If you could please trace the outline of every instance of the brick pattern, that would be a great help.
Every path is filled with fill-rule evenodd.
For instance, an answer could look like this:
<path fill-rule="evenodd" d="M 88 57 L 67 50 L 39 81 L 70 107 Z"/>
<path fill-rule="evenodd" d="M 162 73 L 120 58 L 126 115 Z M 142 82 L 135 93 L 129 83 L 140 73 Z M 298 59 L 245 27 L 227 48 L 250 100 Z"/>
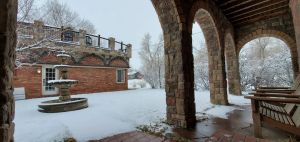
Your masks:
<path fill-rule="evenodd" d="M 15 69 L 14 78 L 14 86 L 15 88 L 20 87 L 24 87 L 25 89 L 26 99 L 37 98 L 42 97 L 42 74 L 37 73 L 37 70 L 42 70 L 42 67 L 40 66 L 25 66 L 21 67 L 23 68 Z"/>
<path fill-rule="evenodd" d="M 14 141 L 13 137 L 14 131 L 14 122 L 13 124 L 15 109 L 15 102 L 12 94 L 13 92 L 13 87 L 12 85 L 15 56 L 16 36 L 16 31 L 15 33 L 16 28 L 17 6 L 17 0 L 1 0 L 0 3 L 0 60 L 1 64 L 0 69 L 0 123 L 0 142 L 10 142 Z"/>
<path fill-rule="evenodd" d="M 125 59 L 119 58 L 115 58 L 111 60 L 109 64 L 111 67 L 124 67 L 125 68 L 129 66 L 127 62 L 125 61 L 123 60 Z"/>
<path fill-rule="evenodd" d="M 71 89 L 71 94 L 90 93 L 109 91 L 115 91 L 124 90 L 128 89 L 127 84 L 127 77 L 125 73 L 126 78 L 125 83 L 116 83 L 116 69 L 121 68 L 126 68 L 126 72 L 129 66 L 128 59 L 121 57 L 109 57 L 101 56 L 101 54 L 97 55 L 94 53 L 89 53 L 81 51 L 71 52 L 67 52 L 71 54 L 71 58 L 66 61 L 68 65 L 73 66 L 70 69 L 69 78 L 75 79 L 79 81 L 79 84 Z M 22 62 L 29 63 L 29 65 L 24 65 L 18 68 L 15 73 L 14 80 L 14 87 L 25 87 L 25 94 L 27 99 L 43 97 L 42 92 L 42 73 L 38 74 L 37 71 L 38 69 L 42 70 L 42 64 L 52 65 L 59 64 L 61 63 L 55 55 L 57 54 L 52 52 L 47 49 L 42 49 L 34 50 L 32 49 L 27 51 L 23 51 L 17 54 L 22 60 Z"/>
<path fill-rule="evenodd" d="M 136 131 L 131 132 L 125 133 L 124 133 L 116 135 L 99 140 L 91 140 L 88 142 L 170 142 L 169 140 L 165 140 L 162 138 L 145 133 Z"/>
<path fill-rule="evenodd" d="M 125 76 L 125 82 L 123 83 L 116 83 L 116 72 L 117 68 L 96 68 L 91 66 L 89 67 L 73 67 L 69 68 L 68 77 L 79 81 L 80 82 L 69 90 L 72 95 L 78 94 L 89 93 L 112 91 L 128 90 L 128 78 L 129 77 Z M 37 98 L 43 97 L 42 92 L 42 73 L 37 73 L 38 69 L 42 70 L 42 66 L 24 66 L 15 71 L 14 82 L 14 87 L 24 87 L 25 91 L 26 99 Z M 125 69 L 125 75 L 127 74 L 127 69 Z"/>
<path fill-rule="evenodd" d="M 219 130 L 212 135 L 209 139 L 205 140 L 205 142 L 271 142 L 270 140 L 260 139 L 256 138 L 252 136 L 243 135 L 239 133 L 236 133 L 220 129 L 221 130 Z"/>
<path fill-rule="evenodd" d="M 124 83 L 117 83 L 116 80 L 116 68 L 70 68 L 68 73 L 70 78 L 74 79 L 79 81 L 79 83 L 73 87 L 70 88 L 70 93 L 73 94 L 90 93 L 103 92 L 108 91 L 112 91 L 127 90 L 128 88 L 128 79 L 126 75 L 125 81 Z M 125 73 L 126 74 L 127 74 L 127 68 Z"/>
<path fill-rule="evenodd" d="M 104 66 L 104 61 L 103 61 L 99 58 L 91 56 L 87 56 L 89 57 L 85 57 L 80 63 L 82 65 L 97 66 Z"/>

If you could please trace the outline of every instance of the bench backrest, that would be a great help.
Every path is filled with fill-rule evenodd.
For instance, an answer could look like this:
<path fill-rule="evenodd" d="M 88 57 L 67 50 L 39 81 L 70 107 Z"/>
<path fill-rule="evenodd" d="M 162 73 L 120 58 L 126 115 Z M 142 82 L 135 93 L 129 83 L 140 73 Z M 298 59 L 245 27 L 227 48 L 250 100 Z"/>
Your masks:
<path fill-rule="evenodd" d="M 300 105 L 295 105 L 297 106 L 296 110 L 293 115 L 292 118 L 296 126 L 296 127 L 300 127 Z"/>

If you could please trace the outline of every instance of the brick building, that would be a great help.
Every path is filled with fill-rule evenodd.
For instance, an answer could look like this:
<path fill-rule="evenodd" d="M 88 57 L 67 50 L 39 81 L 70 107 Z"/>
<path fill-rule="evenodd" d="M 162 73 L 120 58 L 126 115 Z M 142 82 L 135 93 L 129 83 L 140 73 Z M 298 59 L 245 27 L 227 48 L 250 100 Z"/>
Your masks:
<path fill-rule="evenodd" d="M 131 45 L 116 41 L 114 38 L 104 38 L 99 35 L 94 35 L 88 34 L 83 30 L 77 31 L 71 28 L 55 27 L 45 26 L 41 21 L 36 21 L 33 23 L 19 23 L 17 53 L 17 66 L 14 73 L 14 88 L 24 87 L 26 96 L 27 99 L 34 98 L 57 95 L 58 93 L 58 89 L 48 85 L 47 81 L 49 80 L 58 79 L 59 75 L 57 70 L 53 68 L 55 64 L 60 64 L 56 56 L 59 51 L 64 51 L 72 57 L 66 62 L 70 65 L 68 74 L 69 78 L 80 81 L 78 84 L 70 89 L 71 94 L 93 93 L 97 92 L 110 91 L 124 90 L 128 89 L 127 81 L 128 79 L 127 74 L 129 66 L 129 60 L 131 57 Z"/>

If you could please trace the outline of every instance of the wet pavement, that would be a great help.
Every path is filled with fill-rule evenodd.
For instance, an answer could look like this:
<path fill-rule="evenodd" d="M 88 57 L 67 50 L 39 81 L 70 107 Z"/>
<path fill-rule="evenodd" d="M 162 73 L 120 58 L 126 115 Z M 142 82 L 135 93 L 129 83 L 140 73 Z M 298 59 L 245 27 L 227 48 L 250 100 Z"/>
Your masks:
<path fill-rule="evenodd" d="M 241 108 L 228 114 L 228 119 L 224 119 L 210 116 L 206 119 L 202 121 L 197 122 L 196 127 L 193 129 L 181 129 L 179 128 L 172 130 L 176 133 L 183 137 L 199 142 L 205 141 L 219 130 L 224 130 L 233 133 L 238 133 L 246 136 L 250 136 L 254 137 L 254 135 L 252 121 L 251 106 L 237 106 Z M 278 129 L 267 126 L 263 126 L 262 131 L 263 129 L 263 138 L 266 139 L 277 142 L 288 142 L 289 138 L 294 136 L 290 134 Z"/>
<path fill-rule="evenodd" d="M 255 139 L 254 135 L 252 123 L 251 106 L 236 106 L 238 109 L 228 114 L 228 119 L 219 118 L 205 115 L 201 117 L 198 121 L 194 129 L 181 129 L 179 128 L 173 129 L 174 134 L 186 140 L 189 140 L 197 142 L 211 142 L 215 141 L 232 142 L 263 142 L 264 140 Z M 90 141 L 93 142 L 132 142 L 130 141 L 139 142 L 145 142 L 143 141 L 152 142 L 156 142 L 169 141 L 162 138 L 150 135 L 145 133 L 139 132 L 133 131 L 135 132 L 131 132 L 117 135 L 100 140 L 96 141 Z M 294 136 L 281 130 L 265 125 L 264 125 L 262 129 L 263 133 L 263 138 L 267 141 L 267 140 L 277 142 L 293 142 L 295 141 L 290 141 L 290 137 L 294 138 Z M 229 140 L 225 137 L 229 137 L 234 138 L 244 139 L 242 140 Z M 216 135 L 220 135 L 218 137 L 219 140 L 214 140 L 211 138 L 216 138 Z"/>

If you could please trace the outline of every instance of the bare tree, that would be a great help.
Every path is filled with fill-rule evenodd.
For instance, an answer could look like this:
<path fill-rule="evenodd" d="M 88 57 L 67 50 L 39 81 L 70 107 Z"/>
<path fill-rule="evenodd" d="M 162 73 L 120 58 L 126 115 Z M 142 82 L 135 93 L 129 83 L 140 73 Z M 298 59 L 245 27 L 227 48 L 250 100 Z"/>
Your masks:
<path fill-rule="evenodd" d="M 160 38 L 158 42 L 154 44 L 152 44 L 151 38 L 150 34 L 146 34 L 143 39 L 142 42 L 142 48 L 139 54 L 142 61 L 142 68 L 141 70 L 144 76 L 144 79 L 150 84 L 152 88 L 163 88 L 164 86 L 164 64 L 163 45 L 163 39 L 161 35 Z"/>
<path fill-rule="evenodd" d="M 193 47 L 194 51 L 194 72 L 195 88 L 196 90 L 200 89 L 205 90 L 209 90 L 209 81 L 208 64 L 208 54 L 205 42 L 203 41 L 205 40 L 198 39 L 197 40 L 200 44 L 196 46 Z"/>
<path fill-rule="evenodd" d="M 61 40 L 61 32 L 65 32 L 60 29 L 56 30 L 51 29 L 42 29 L 39 34 L 39 38 L 33 38 L 33 31 L 38 29 L 33 29 L 32 25 L 25 23 L 31 22 L 36 19 L 42 20 L 45 24 L 58 27 L 63 26 L 69 27 L 74 27 L 85 30 L 89 33 L 95 33 L 95 29 L 93 24 L 89 20 L 81 19 L 76 12 L 70 10 L 70 9 L 67 5 L 63 3 L 59 3 L 58 0 L 48 0 L 43 7 L 37 7 L 34 0 L 19 0 L 18 11 L 19 11 L 18 16 L 18 26 L 17 31 L 18 37 L 16 51 L 21 52 L 25 50 L 39 48 L 52 48 L 48 51 L 59 51 L 64 50 L 60 47 L 57 47 L 52 44 Z M 17 56 L 16 61 L 16 66 L 19 67 L 23 64 L 19 56 Z"/>
<path fill-rule="evenodd" d="M 34 7 L 35 0 L 19 0 L 18 3 L 18 15 L 17 17 L 18 21 L 32 21 L 34 17 L 34 12 L 36 9 Z"/>

